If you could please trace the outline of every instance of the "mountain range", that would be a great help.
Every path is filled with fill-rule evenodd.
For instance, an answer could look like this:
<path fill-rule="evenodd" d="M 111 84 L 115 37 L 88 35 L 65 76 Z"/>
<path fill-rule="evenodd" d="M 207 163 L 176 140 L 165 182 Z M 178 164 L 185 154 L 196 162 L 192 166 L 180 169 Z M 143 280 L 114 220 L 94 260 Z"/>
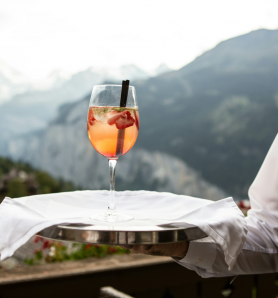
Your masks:
<path fill-rule="evenodd" d="M 5 98 L 6 101 L 0 106 L 0 127 L 2 143 L 19 135 L 40 129 L 45 128 L 50 121 L 54 119 L 57 114 L 59 106 L 64 103 L 75 101 L 90 93 L 94 85 L 99 84 L 104 81 L 111 80 L 121 80 L 121 78 L 129 78 L 133 80 L 141 80 L 160 73 L 170 70 L 166 65 L 160 65 L 152 74 L 145 71 L 132 64 L 128 65 L 124 65 L 119 68 L 89 68 L 72 75 L 65 74 L 60 71 L 55 71 L 49 75 L 45 81 L 43 86 L 32 86 L 28 92 L 18 92 L 24 90 L 20 84 L 16 85 L 15 77 L 17 73 L 13 70 L 13 77 L 7 74 L 12 72 L 12 69 L 7 67 L 1 67 L 5 64 L 0 64 L 0 105 L 1 103 L 1 89 L 3 94 L 4 90 L 13 90 L 14 95 L 12 99 Z M 9 91 L 9 96 L 13 95 L 12 91 Z"/>
<path fill-rule="evenodd" d="M 165 73 L 158 76 L 132 82 L 137 92 L 140 115 L 140 132 L 135 148 L 118 163 L 131 171 L 128 164 L 124 165 L 126 160 L 142 169 L 141 165 L 150 155 L 150 161 L 157 166 L 162 164 L 169 157 L 168 166 L 164 165 L 166 175 L 174 175 L 173 180 L 179 181 L 182 171 L 176 171 L 169 166 L 178 160 L 182 168 L 196 169 L 198 179 L 203 179 L 222 188 L 230 195 L 245 199 L 249 187 L 257 172 L 272 141 L 277 133 L 278 123 L 278 30 L 269 30 L 261 29 L 222 42 L 179 70 Z M 27 160 L 36 166 L 60 175 L 64 178 L 80 179 L 84 181 L 95 174 L 101 175 L 93 181 L 103 181 L 104 177 L 101 172 L 105 167 L 91 157 L 91 149 L 83 147 L 87 140 L 85 124 L 81 125 L 80 118 L 85 119 L 89 98 L 89 94 L 75 103 L 62 106 L 56 119 L 45 129 L 29 135 L 15 138 L 4 144 L 1 151 L 14 158 Z M 147 184 L 148 181 L 156 181 L 140 172 L 136 180 L 131 174 L 134 184 L 129 184 L 129 188 L 138 187 L 136 183 L 141 180 L 140 187 L 155 189 L 155 183 Z M 130 178 L 122 175 L 122 186 Z M 164 186 L 163 179 L 157 183 Z M 141 158 L 137 152 L 144 152 Z M 160 152 L 159 159 L 154 156 Z M 100 182 L 96 187 L 102 187 Z"/>
<path fill-rule="evenodd" d="M 255 177 L 264 158 L 278 130 L 278 30 L 269 30 L 261 29 L 222 42 L 187 65 L 179 70 L 166 73 L 135 84 L 139 100 L 141 126 L 138 141 L 138 145 L 149 150 L 159 150 L 180 158 L 185 161 L 196 170 L 207 180 L 221 187 L 230 194 L 243 198 L 247 196 L 247 190 Z"/>
<path fill-rule="evenodd" d="M 75 103 L 70 103 L 62 106 L 56 119 L 45 129 L 21 138 L 15 139 L 9 142 L 9 153 L 15 159 L 22 159 L 41 169 L 43 169 L 55 177 L 63 177 L 86 189 L 109 189 L 109 176 L 107 159 L 96 152 L 92 147 L 89 141 L 86 128 L 86 116 L 88 108 L 89 96 Z M 132 190 L 142 189 L 171 192 L 179 194 L 184 194 L 214 200 L 220 199 L 226 196 L 225 192 L 218 188 L 204 181 L 200 175 L 181 160 L 172 156 L 158 152 L 151 152 L 143 149 L 139 149 L 135 147 L 118 161 L 116 174 L 116 190 L 123 190 L 127 189 Z"/>

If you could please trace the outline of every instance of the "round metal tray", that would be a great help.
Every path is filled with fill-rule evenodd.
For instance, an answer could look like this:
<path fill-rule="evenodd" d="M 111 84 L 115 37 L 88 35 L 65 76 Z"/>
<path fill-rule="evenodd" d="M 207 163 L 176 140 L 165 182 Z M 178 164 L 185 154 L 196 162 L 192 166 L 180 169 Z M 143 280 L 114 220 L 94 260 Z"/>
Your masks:
<path fill-rule="evenodd" d="M 200 239 L 206 237 L 207 235 L 197 227 L 189 224 L 183 224 L 183 227 L 174 226 L 173 224 L 155 224 L 151 220 L 149 226 L 147 221 L 141 222 L 142 223 L 131 221 L 125 224 L 103 225 L 102 223 L 90 225 L 80 224 L 60 225 L 52 226 L 41 231 L 37 234 L 43 237 L 52 239 L 59 240 L 83 243 L 96 244 L 121 245 L 131 245 L 169 243 L 194 240 Z"/>

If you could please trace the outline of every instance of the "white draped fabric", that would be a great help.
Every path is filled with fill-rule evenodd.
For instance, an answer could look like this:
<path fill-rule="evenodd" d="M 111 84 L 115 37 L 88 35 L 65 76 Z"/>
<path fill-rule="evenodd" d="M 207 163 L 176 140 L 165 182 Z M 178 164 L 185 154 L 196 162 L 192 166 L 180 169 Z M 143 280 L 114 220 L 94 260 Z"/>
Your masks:
<path fill-rule="evenodd" d="M 248 211 L 247 221 L 248 233 L 244 246 L 236 261 L 231 271 L 226 264 L 222 248 L 210 238 L 194 241 L 190 243 L 188 252 L 184 259 L 175 261 L 188 268 L 194 270 L 203 277 L 213 277 L 244 274 L 254 274 L 278 272 L 278 135 L 277 135 L 254 181 L 249 190 L 249 196 L 252 209 Z"/>
<path fill-rule="evenodd" d="M 225 261 L 228 267 L 232 268 L 242 248 L 246 238 L 247 231 L 245 218 L 231 197 L 216 202 L 182 195 L 177 195 L 169 193 L 162 193 L 147 191 L 126 191 L 116 193 L 116 204 L 118 212 L 127 213 L 134 215 L 134 220 L 144 222 L 145 219 L 151 219 L 157 224 L 167 224 L 172 223 L 179 226 L 190 224 L 197 226 L 215 241 L 219 246 L 224 256 Z M 109 191 L 77 191 L 72 192 L 44 195 L 39 195 L 14 199 L 6 198 L 0 206 L 0 245 L 1 261 L 6 258 L 12 256 L 14 252 L 34 235 L 45 228 L 56 224 L 77 223 L 92 224 L 95 222 L 88 217 L 94 215 L 104 212 L 108 205 Z M 128 222 L 114 223 L 116 229 L 116 225 L 128 225 Z"/>

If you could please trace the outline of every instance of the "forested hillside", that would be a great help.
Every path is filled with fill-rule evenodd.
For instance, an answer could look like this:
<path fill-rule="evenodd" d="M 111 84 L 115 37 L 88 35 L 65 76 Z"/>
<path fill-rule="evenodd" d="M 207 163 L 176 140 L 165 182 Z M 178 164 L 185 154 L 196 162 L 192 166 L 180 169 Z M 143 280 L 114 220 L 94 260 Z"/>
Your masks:
<path fill-rule="evenodd" d="M 29 195 L 42 194 L 76 190 L 71 182 L 67 182 L 62 179 L 55 179 L 44 171 L 40 171 L 36 170 L 28 164 L 19 162 L 14 162 L 9 159 L 0 157 L 0 202 L 7 196 L 13 198 L 21 197 Z"/>

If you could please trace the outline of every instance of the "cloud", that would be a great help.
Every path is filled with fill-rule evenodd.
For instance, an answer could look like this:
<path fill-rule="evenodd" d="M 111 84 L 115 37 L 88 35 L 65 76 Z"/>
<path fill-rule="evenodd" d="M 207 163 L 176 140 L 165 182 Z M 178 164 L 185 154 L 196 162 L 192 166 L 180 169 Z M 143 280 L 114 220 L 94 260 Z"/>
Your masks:
<path fill-rule="evenodd" d="M 254 6 L 253 0 L 226 0 L 212 0 L 186 1 L 182 0 L 162 1 L 150 1 L 104 0 L 100 1 L 82 0 L 50 0 L 46 1 L 28 0 L 2 0 L 3 14 L 3 20 L 9 18 L 0 32 L 0 40 L 6 41 L 1 44 L 0 58 L 17 69 L 33 77 L 44 76 L 55 69 L 63 69 L 73 72 L 93 66 L 118 66 L 131 63 L 149 70 L 164 62 L 172 68 L 179 68 L 191 61 L 205 50 L 212 48 L 220 41 L 263 27 L 271 29 L 278 25 L 278 2 L 270 0 L 258 0 Z M 268 12 L 272 13 L 271 19 Z"/>

